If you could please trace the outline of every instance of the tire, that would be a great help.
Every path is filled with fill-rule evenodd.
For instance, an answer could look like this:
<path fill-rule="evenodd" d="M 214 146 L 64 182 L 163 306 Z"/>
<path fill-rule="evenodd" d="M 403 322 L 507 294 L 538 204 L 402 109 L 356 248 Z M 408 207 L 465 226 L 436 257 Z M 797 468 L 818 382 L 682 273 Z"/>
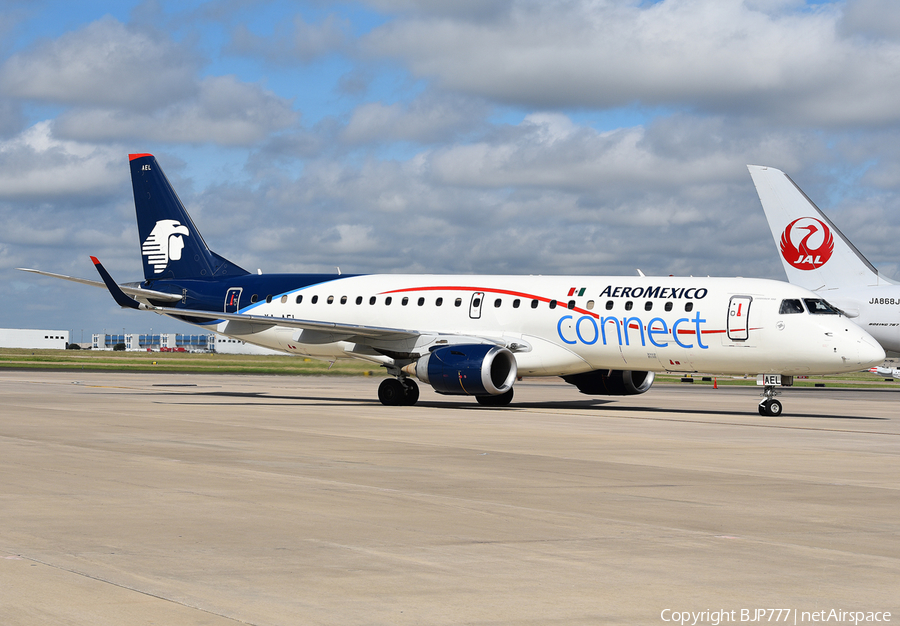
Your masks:
<path fill-rule="evenodd" d="M 513 388 L 510 388 L 507 392 L 497 395 L 486 395 L 476 396 L 478 403 L 484 406 L 506 406 L 510 404 L 514 396 Z"/>
<path fill-rule="evenodd" d="M 768 415 L 768 410 L 766 404 L 766 402 L 763 402 L 758 405 L 758 411 L 761 416 L 765 416 Z"/>
<path fill-rule="evenodd" d="M 386 406 L 398 406 L 402 404 L 406 397 L 406 392 L 402 383 L 398 380 L 394 378 L 389 378 L 382 381 L 378 390 L 378 398 L 381 403 Z"/>
<path fill-rule="evenodd" d="M 781 415 L 783 407 L 780 401 L 772 399 L 768 404 L 766 412 L 768 416 L 777 417 Z"/>

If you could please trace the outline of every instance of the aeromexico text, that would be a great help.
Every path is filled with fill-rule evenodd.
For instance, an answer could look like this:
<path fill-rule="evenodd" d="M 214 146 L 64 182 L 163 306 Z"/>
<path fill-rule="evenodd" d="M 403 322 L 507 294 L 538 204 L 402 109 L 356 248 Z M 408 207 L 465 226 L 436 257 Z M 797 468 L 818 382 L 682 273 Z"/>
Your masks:
<path fill-rule="evenodd" d="M 689 287 L 685 288 L 655 287 L 636 287 L 618 286 L 614 287 L 609 285 L 601 292 L 599 297 L 646 298 L 675 299 L 704 299 L 709 291 L 705 288 L 699 288 Z"/>

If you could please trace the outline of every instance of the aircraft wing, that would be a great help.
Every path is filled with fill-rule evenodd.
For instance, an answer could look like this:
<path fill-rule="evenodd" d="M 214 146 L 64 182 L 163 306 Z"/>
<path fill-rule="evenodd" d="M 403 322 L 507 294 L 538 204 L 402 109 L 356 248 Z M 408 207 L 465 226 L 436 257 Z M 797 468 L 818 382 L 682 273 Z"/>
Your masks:
<path fill-rule="evenodd" d="M 131 296 L 145 300 L 152 299 L 156 301 L 171 302 L 176 302 L 181 300 L 182 296 L 174 294 L 160 292 L 127 285 L 120 285 L 119 288 L 125 293 Z M 104 288 L 108 287 L 104 282 L 68 276 L 35 269 L 23 268 L 15 268 L 22 271 L 97 287 Z"/>

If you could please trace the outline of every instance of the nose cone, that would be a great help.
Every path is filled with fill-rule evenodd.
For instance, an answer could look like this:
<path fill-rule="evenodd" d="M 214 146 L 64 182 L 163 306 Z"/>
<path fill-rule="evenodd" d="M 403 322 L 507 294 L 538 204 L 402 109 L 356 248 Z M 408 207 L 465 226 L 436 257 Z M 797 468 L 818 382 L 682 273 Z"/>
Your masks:
<path fill-rule="evenodd" d="M 866 336 L 859 340 L 859 349 L 860 369 L 866 369 L 870 367 L 874 367 L 882 364 L 886 357 L 884 349 L 867 333 L 865 333 Z"/>

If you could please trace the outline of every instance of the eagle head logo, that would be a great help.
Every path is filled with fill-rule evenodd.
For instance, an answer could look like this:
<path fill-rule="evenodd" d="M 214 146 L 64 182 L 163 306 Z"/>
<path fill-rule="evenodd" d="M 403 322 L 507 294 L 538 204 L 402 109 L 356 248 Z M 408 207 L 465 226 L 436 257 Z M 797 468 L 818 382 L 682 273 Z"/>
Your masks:
<path fill-rule="evenodd" d="M 186 236 L 190 235 L 188 228 L 176 220 L 166 219 L 158 221 L 149 235 L 142 245 L 142 255 L 146 256 L 149 264 L 153 266 L 155 274 L 161 274 L 166 268 L 170 260 L 176 261 L 181 259 L 184 243 L 182 235 Z"/>

